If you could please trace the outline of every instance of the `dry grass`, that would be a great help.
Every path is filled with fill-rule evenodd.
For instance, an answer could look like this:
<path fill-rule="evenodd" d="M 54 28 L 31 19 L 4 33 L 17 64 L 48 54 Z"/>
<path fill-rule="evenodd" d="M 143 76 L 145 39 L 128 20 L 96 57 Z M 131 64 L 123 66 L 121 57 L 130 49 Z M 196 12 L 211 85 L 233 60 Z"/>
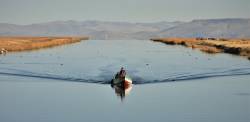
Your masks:
<path fill-rule="evenodd" d="M 250 58 L 250 39 L 229 39 L 221 38 L 217 39 L 211 38 L 213 39 L 195 38 L 159 38 L 157 39 L 150 39 L 153 41 L 161 42 L 166 44 L 177 45 L 182 45 L 188 47 L 196 48 L 204 52 L 209 53 L 219 53 L 223 52 L 238 55 L 245 56 Z"/>
<path fill-rule="evenodd" d="M 85 40 L 89 38 L 85 37 L 0 37 L 0 50 L 3 49 L 7 50 L 9 52 L 18 51 L 31 50 L 45 48 L 52 47 L 60 45 L 72 43 L 79 42 L 82 40 Z"/>

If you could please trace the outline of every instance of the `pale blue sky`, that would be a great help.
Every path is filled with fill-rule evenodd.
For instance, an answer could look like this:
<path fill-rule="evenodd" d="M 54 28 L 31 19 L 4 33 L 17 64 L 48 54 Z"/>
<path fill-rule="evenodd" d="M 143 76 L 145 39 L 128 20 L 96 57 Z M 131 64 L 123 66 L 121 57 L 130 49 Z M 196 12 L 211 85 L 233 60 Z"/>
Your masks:
<path fill-rule="evenodd" d="M 225 18 L 250 18 L 250 0 L 0 0 L 0 22 L 4 23 L 25 24 L 37 23 L 44 22 L 60 20 L 77 20 L 79 21 L 88 20 L 120 21 L 139 22 L 173 21 L 189 21 L 195 19 Z"/>

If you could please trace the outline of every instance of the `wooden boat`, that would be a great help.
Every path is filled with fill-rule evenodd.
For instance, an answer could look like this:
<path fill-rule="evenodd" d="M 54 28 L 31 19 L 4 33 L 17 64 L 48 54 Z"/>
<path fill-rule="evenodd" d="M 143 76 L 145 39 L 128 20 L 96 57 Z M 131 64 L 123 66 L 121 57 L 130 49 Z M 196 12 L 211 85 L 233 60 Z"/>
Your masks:
<path fill-rule="evenodd" d="M 119 74 L 116 74 L 114 78 L 111 80 L 111 84 L 116 85 L 124 85 L 125 86 L 133 84 L 132 83 L 132 79 L 127 75 L 124 76 L 126 77 L 120 77 Z"/>

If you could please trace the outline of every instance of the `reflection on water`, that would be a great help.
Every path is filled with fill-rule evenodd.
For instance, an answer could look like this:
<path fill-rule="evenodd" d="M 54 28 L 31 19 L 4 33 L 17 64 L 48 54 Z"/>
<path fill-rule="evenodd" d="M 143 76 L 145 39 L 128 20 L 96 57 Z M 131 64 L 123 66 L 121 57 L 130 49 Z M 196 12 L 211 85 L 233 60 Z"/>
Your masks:
<path fill-rule="evenodd" d="M 132 88 L 132 84 L 122 85 L 112 85 L 111 83 L 111 87 L 115 90 L 116 95 L 121 98 L 121 100 L 122 102 L 124 98 L 128 95 L 129 95 L 130 91 L 131 93 Z"/>

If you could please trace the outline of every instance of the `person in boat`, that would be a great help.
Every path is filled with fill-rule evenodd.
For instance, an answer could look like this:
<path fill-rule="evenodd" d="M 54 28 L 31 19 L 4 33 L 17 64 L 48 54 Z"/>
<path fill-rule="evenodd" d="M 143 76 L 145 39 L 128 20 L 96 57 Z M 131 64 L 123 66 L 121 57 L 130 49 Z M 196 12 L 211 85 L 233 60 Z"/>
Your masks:
<path fill-rule="evenodd" d="M 123 67 L 122 67 L 119 73 L 119 76 L 123 78 L 125 77 L 126 73 L 126 72 Z"/>

